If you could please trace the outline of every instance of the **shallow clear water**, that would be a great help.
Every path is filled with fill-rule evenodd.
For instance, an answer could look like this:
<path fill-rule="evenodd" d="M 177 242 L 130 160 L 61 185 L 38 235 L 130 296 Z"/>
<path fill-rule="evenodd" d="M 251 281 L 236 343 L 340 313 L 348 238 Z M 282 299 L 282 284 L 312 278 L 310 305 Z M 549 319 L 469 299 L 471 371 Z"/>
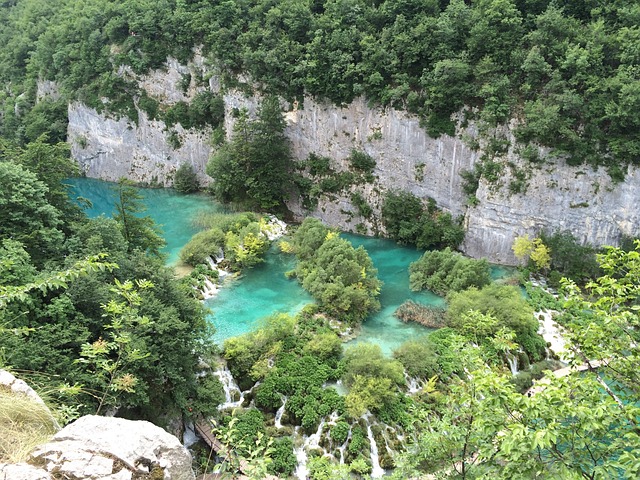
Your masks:
<path fill-rule="evenodd" d="M 191 222 L 200 211 L 224 211 L 223 207 L 204 194 L 186 195 L 178 193 L 171 189 L 160 189 L 140 188 L 139 191 L 147 208 L 141 215 L 149 215 L 160 227 L 163 236 L 167 244 L 163 250 L 168 256 L 167 263 L 172 264 L 177 263 L 179 251 L 198 230 Z M 70 194 L 72 198 L 82 197 L 91 201 L 92 207 L 86 210 L 88 217 L 96 217 L 102 214 L 109 217 L 114 213 L 116 197 L 115 183 L 89 178 L 71 178 L 67 183 L 71 185 Z"/>
<path fill-rule="evenodd" d="M 224 287 L 217 296 L 205 302 L 212 312 L 209 318 L 216 328 L 215 340 L 220 343 L 227 338 L 245 333 L 257 327 L 260 319 L 277 312 L 295 313 L 313 300 L 300 286 L 297 281 L 287 279 L 283 273 L 294 268 L 294 256 L 280 254 L 274 247 L 267 254 L 265 263 L 245 271 L 240 279 L 227 279 Z M 429 333 L 430 329 L 411 323 L 404 323 L 393 316 L 396 309 L 408 299 L 428 305 L 444 306 L 444 299 L 429 292 L 411 292 L 409 288 L 408 266 L 424 253 L 416 248 L 400 246 L 388 239 L 379 239 L 344 233 L 342 236 L 352 242 L 355 247 L 362 245 L 370 255 L 378 272 L 378 276 L 384 283 L 380 294 L 381 310 L 373 314 L 363 323 L 360 335 L 350 343 L 371 342 L 380 345 L 384 353 L 388 355 L 404 341 Z M 177 262 L 179 251 L 198 230 L 194 227 L 192 221 L 200 211 L 223 211 L 222 207 L 206 195 L 184 195 L 168 189 L 142 189 L 140 190 L 147 208 L 146 215 L 150 215 L 161 227 L 167 244 L 164 250 L 168 255 L 168 264 Z M 115 200 L 114 184 L 94 179 L 80 178 L 71 180 L 73 197 L 81 196 L 90 200 L 94 205 L 86 212 L 91 218 L 102 214 L 109 216 L 113 213 Z M 496 278 L 508 272 L 500 267 L 494 267 L 491 275 Z"/>
<path fill-rule="evenodd" d="M 388 355 L 403 342 L 412 338 L 416 338 L 432 330 L 415 323 L 404 323 L 392 315 L 398 307 L 407 300 L 411 300 L 428 305 L 444 306 L 444 299 L 430 292 L 412 292 L 409 288 L 409 275 L 408 270 L 410 263 L 419 259 L 423 252 L 412 247 L 401 246 L 390 240 L 366 237 L 346 233 L 341 235 L 350 241 L 356 247 L 362 245 L 370 255 L 375 266 L 378 270 L 378 278 L 384 282 L 380 296 L 381 310 L 373 314 L 363 323 L 360 335 L 354 340 L 348 343 L 370 342 L 380 345 L 384 353 Z"/>
<path fill-rule="evenodd" d="M 296 313 L 305 305 L 313 302 L 312 297 L 303 290 L 295 279 L 290 280 L 285 277 L 285 272 L 295 267 L 295 257 L 291 255 L 284 255 L 279 253 L 276 247 L 272 247 L 266 256 L 266 262 L 251 269 L 245 270 L 239 279 L 226 279 L 224 288 L 220 290 L 217 296 L 206 301 L 207 306 L 212 310 L 213 314 L 209 317 L 216 329 L 214 339 L 220 343 L 228 338 L 243 334 L 256 328 L 259 324 L 260 319 L 277 312 Z"/>

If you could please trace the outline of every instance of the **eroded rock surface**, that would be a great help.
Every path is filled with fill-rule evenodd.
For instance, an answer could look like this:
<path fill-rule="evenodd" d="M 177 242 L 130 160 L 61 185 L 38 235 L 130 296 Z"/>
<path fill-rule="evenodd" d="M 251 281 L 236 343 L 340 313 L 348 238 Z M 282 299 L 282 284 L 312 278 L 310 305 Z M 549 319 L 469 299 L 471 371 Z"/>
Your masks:
<path fill-rule="evenodd" d="M 116 480 L 147 479 L 191 480 L 195 478 L 191 466 L 191 455 L 174 436 L 147 421 L 133 421 L 119 418 L 94 416 L 84 416 L 67 426 L 55 435 L 49 443 L 39 446 L 32 454 L 31 464 L 42 466 L 47 472 L 61 474 L 67 479 Z"/>

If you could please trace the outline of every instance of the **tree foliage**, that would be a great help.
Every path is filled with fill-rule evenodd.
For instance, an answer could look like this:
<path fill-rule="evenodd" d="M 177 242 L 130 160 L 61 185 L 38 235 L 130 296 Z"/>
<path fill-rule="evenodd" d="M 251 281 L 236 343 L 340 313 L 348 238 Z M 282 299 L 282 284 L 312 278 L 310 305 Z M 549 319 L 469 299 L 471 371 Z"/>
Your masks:
<path fill-rule="evenodd" d="M 198 178 L 191 164 L 184 163 L 175 171 L 173 187 L 179 192 L 184 193 L 193 193 L 198 191 L 200 187 Z"/>
<path fill-rule="evenodd" d="M 515 332 L 515 340 L 534 362 L 542 359 L 546 345 L 542 338 L 538 334 L 538 320 L 534 317 L 532 309 L 516 287 L 495 284 L 491 284 L 480 289 L 473 287 L 467 290 L 450 294 L 448 298 L 449 306 L 447 313 L 448 325 L 455 329 L 465 330 L 465 325 L 474 328 L 479 328 L 482 324 L 479 320 L 484 319 L 484 326 L 477 335 L 484 337 L 488 335 L 495 335 L 503 326 Z M 469 317 L 469 311 L 474 311 L 486 316 L 477 318 Z"/>
<path fill-rule="evenodd" d="M 440 295 L 445 295 L 451 291 L 460 291 L 472 286 L 482 287 L 490 283 L 490 274 L 488 262 L 484 259 L 480 260 L 468 259 L 457 253 L 452 252 L 448 247 L 443 251 L 426 251 L 419 260 L 411 264 L 409 268 L 410 276 L 410 288 L 415 291 L 428 289 Z"/>
<path fill-rule="evenodd" d="M 464 238 L 464 230 L 461 224 L 461 218 L 454 219 L 450 213 L 440 210 L 433 199 L 428 199 L 427 206 L 423 205 L 422 201 L 410 192 L 402 191 L 388 191 L 385 196 L 381 212 L 384 226 L 388 235 L 402 244 L 413 244 L 422 249 L 442 249 L 447 247 L 457 248 Z"/>
<path fill-rule="evenodd" d="M 231 142 L 222 146 L 212 157 L 207 167 L 207 173 L 214 179 L 213 192 L 220 201 L 237 203 L 246 207 L 263 211 L 284 211 L 285 207 L 284 202 L 288 197 L 292 183 L 293 164 L 288 140 L 284 134 L 285 123 L 277 97 L 266 97 L 258 110 L 256 120 L 251 122 L 246 111 L 241 111 L 235 123 Z"/>
<path fill-rule="evenodd" d="M 307 218 L 293 236 L 291 244 L 299 260 L 295 273 L 302 285 L 317 301 L 320 308 L 335 318 L 352 323 L 359 323 L 371 312 L 377 310 L 380 305 L 377 298 L 380 292 L 381 282 L 376 278 L 377 271 L 365 250 L 361 247 L 354 249 L 352 245 L 324 226 L 317 219 Z"/>
<path fill-rule="evenodd" d="M 496 0 L 469 3 L 463 1 L 392 4 L 388 2 L 359 2 L 353 10 L 337 4 L 306 4 L 290 0 L 256 5 L 165 1 L 153 4 L 142 0 L 121 2 L 54 0 L 43 5 L 39 0 L 8 2 L 1 11 L 4 52 L 0 57 L 0 78 L 12 87 L 2 95 L 4 118 L 2 131 L 21 140 L 36 138 L 44 125 L 60 123 L 54 110 L 36 106 L 33 84 L 36 78 L 55 80 L 65 98 L 75 97 L 98 109 L 117 110 L 135 117 L 133 98 L 139 89 L 112 72 L 123 63 L 137 73 L 161 67 L 168 56 L 186 61 L 196 46 L 216 60 L 224 84 L 235 87 L 240 71 L 263 90 L 293 100 L 307 93 L 342 105 L 363 94 L 372 102 L 404 108 L 420 116 L 431 135 L 456 132 L 452 114 L 467 106 L 476 108 L 465 113 L 490 126 L 518 117 L 517 135 L 520 141 L 546 145 L 571 162 L 604 163 L 618 178 L 627 163 L 637 163 L 640 150 L 635 108 L 638 104 L 637 6 L 626 3 L 567 2 Z M 201 117 L 211 118 L 214 124 L 218 110 L 209 98 L 199 98 L 181 122 L 196 125 Z M 196 74 L 188 83 L 197 85 L 201 80 Z"/>

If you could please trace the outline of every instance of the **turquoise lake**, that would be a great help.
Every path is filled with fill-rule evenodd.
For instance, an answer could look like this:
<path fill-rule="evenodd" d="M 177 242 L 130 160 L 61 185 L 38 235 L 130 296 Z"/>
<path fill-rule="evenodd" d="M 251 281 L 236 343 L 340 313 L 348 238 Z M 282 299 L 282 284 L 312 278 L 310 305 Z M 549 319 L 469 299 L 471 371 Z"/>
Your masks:
<path fill-rule="evenodd" d="M 295 281 L 286 279 L 283 273 L 294 268 L 294 256 L 280 254 L 274 246 L 267 255 L 265 263 L 244 272 L 240 278 L 226 280 L 224 287 L 217 296 L 205 302 L 212 312 L 209 317 L 216 329 L 215 340 L 220 343 L 227 338 L 245 333 L 257 327 L 261 318 L 277 312 L 295 313 L 313 300 Z M 394 311 L 405 301 L 409 299 L 425 304 L 443 306 L 445 300 L 429 292 L 411 292 L 409 288 L 408 268 L 410 263 L 418 259 L 423 252 L 410 247 L 398 246 L 394 241 L 343 233 L 342 236 L 352 242 L 355 247 L 362 245 L 370 255 L 378 272 L 378 277 L 384 282 L 380 297 L 382 308 L 363 323 L 359 337 L 349 343 L 368 342 L 378 344 L 387 355 L 405 341 L 428 333 L 429 329 L 416 324 L 405 324 L 393 316 Z M 146 215 L 150 215 L 160 227 L 167 244 L 164 251 L 168 254 L 168 264 L 177 263 L 180 250 L 198 230 L 193 224 L 193 219 L 202 211 L 224 211 L 223 207 L 205 195 L 183 195 L 169 189 L 152 189 L 140 188 L 140 192 L 147 207 Z M 79 178 L 70 181 L 72 198 L 83 197 L 92 202 L 92 208 L 85 210 L 90 218 L 102 215 L 111 216 L 114 210 L 115 194 L 113 183 L 93 179 Z M 497 266 L 492 273 L 496 276 L 502 276 L 506 271 Z"/>
<path fill-rule="evenodd" d="M 147 210 L 140 215 L 150 215 L 160 228 L 163 237 L 167 244 L 163 250 L 168 256 L 167 262 L 174 265 L 178 260 L 178 254 L 181 249 L 198 230 L 193 225 L 192 220 L 202 211 L 225 211 L 222 207 L 208 196 L 203 194 L 189 195 L 180 194 L 171 189 L 162 189 L 140 188 L 139 192 L 142 196 Z M 101 215 L 111 217 L 115 210 L 117 184 L 100 180 L 88 178 L 71 178 L 67 183 L 71 185 L 70 194 L 72 198 L 82 197 L 89 200 L 93 205 L 84 211 L 91 218 Z"/>

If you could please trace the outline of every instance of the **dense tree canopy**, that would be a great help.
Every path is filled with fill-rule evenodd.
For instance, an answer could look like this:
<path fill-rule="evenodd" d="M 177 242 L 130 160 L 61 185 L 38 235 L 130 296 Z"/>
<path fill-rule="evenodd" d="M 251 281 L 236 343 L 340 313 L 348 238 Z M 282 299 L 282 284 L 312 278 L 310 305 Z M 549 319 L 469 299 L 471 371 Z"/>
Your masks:
<path fill-rule="evenodd" d="M 291 244 L 293 251 L 298 256 L 299 261 L 294 273 L 304 287 L 317 301 L 321 309 L 337 319 L 359 324 L 371 312 L 381 308 L 378 299 L 381 283 L 376 276 L 377 272 L 369 256 L 363 247 L 354 248 L 347 240 L 340 238 L 336 232 L 332 232 L 317 219 L 307 218 L 293 236 Z"/>
<path fill-rule="evenodd" d="M 288 139 L 284 135 L 285 123 L 277 97 L 268 97 L 261 104 L 255 121 L 249 120 L 247 111 L 241 111 L 236 121 L 231 142 L 224 145 L 212 158 L 207 166 L 207 172 L 215 181 L 212 188 L 215 195 L 221 201 L 236 203 L 245 207 L 263 211 L 283 211 L 285 207 L 284 202 L 288 197 L 292 183 L 293 163 Z"/>
<path fill-rule="evenodd" d="M 640 161 L 639 127 L 636 113 L 640 96 L 637 47 L 639 7 L 633 2 L 597 2 L 494 0 L 466 2 L 462 0 L 393 2 L 335 1 L 307 3 L 296 0 L 254 3 L 207 1 L 26 0 L 1 4 L 0 38 L 4 47 L 0 57 L 0 79 L 11 85 L 1 96 L 4 102 L 2 130 L 21 140 L 36 138 L 38 127 L 28 131 L 22 125 L 21 111 L 28 111 L 35 101 L 33 82 L 38 77 L 57 81 L 64 96 L 76 96 L 96 108 L 116 110 L 136 118 L 132 96 L 140 95 L 137 86 L 113 73 L 122 62 L 137 72 L 160 67 L 168 55 L 187 61 L 196 45 L 213 59 L 226 86 L 238 86 L 238 73 L 245 73 L 258 87 L 294 100 L 306 92 L 341 104 L 363 94 L 376 103 L 406 108 L 420 115 L 431 134 L 454 133 L 450 115 L 466 105 L 475 109 L 465 112 L 490 127 L 516 117 L 518 140 L 549 146 L 573 163 L 587 162 L 605 164 L 616 178 L 624 174 L 624 165 Z M 30 126 L 59 122 L 55 108 L 41 109 L 32 115 Z M 111 99 L 105 106 L 100 97 Z"/>

